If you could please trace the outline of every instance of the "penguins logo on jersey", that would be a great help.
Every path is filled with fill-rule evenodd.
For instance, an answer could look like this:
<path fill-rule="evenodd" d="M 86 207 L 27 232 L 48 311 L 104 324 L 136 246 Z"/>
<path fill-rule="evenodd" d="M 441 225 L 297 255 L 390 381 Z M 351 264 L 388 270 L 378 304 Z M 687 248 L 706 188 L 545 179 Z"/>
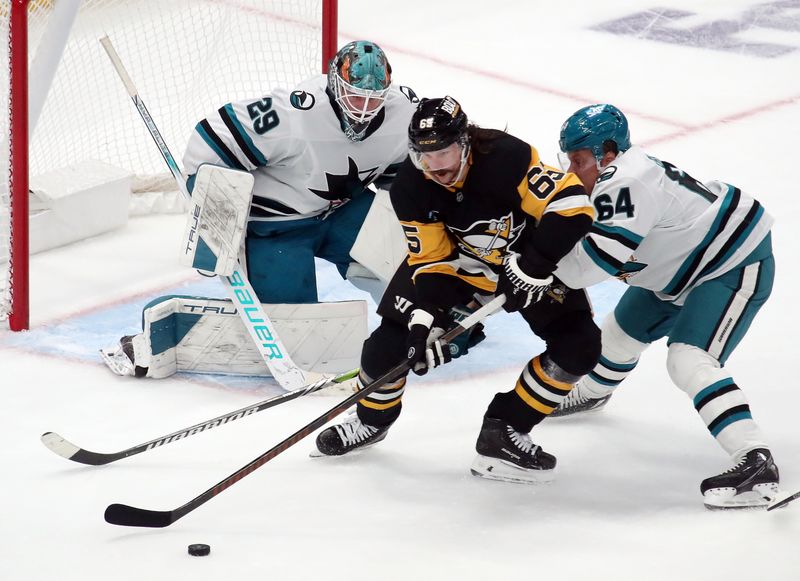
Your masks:
<path fill-rule="evenodd" d="M 559 283 L 550 286 L 546 291 L 545 294 L 550 298 L 551 302 L 555 302 L 563 304 L 567 290 L 565 285 Z"/>
<path fill-rule="evenodd" d="M 501 265 L 509 248 L 519 237 L 525 225 L 524 220 L 520 225 L 514 226 L 513 214 L 509 214 L 499 219 L 484 220 L 475 222 L 466 229 L 462 230 L 450 227 L 456 236 L 460 250 L 469 255 L 474 256 L 485 262 L 495 265 Z"/>
<path fill-rule="evenodd" d="M 300 90 L 295 90 L 290 95 L 290 102 L 293 107 L 300 110 L 309 110 L 315 105 L 315 97 L 310 93 Z"/>

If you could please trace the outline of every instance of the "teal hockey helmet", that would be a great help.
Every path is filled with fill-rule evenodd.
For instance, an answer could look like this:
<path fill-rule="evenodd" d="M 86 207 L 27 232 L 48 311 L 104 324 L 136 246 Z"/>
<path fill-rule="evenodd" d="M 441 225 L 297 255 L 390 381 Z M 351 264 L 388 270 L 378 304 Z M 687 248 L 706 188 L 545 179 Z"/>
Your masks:
<path fill-rule="evenodd" d="M 598 161 L 604 156 L 603 144 L 609 141 L 614 142 L 619 152 L 623 152 L 631 147 L 629 129 L 627 119 L 619 109 L 609 104 L 597 104 L 580 109 L 568 118 L 563 124 L 560 131 L 559 145 L 562 152 L 566 153 L 581 149 L 590 149 Z"/>
<path fill-rule="evenodd" d="M 328 72 L 328 85 L 333 97 L 347 118 L 345 121 L 345 126 L 366 124 L 378 114 L 383 107 L 391 82 L 391 67 L 382 49 L 376 44 L 369 41 L 361 40 L 348 43 L 340 49 L 330 62 Z"/>

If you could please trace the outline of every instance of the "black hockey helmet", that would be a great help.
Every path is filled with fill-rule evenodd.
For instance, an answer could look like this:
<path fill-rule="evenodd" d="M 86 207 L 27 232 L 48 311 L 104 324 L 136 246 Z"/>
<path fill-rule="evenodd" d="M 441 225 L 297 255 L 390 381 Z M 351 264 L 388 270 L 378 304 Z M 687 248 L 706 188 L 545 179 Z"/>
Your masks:
<path fill-rule="evenodd" d="M 411 119 L 408 132 L 410 150 L 418 152 L 428 152 L 441 150 L 458 141 L 466 141 L 468 119 L 460 105 L 454 98 L 447 96 L 443 98 L 422 99 Z"/>

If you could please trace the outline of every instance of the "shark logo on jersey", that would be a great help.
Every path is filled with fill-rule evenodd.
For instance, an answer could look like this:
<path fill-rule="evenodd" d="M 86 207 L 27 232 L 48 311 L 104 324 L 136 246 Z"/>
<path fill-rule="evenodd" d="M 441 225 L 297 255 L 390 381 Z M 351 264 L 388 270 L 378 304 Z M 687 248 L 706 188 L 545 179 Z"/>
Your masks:
<path fill-rule="evenodd" d="M 614 276 L 625 283 L 632 276 L 645 269 L 648 265 L 637 261 L 635 257 L 632 254 L 628 261 L 624 264 L 619 272 Z"/>
<path fill-rule="evenodd" d="M 525 222 L 515 226 L 512 213 L 501 218 L 477 221 L 464 230 L 448 227 L 456 236 L 459 248 L 466 254 L 476 257 L 482 261 L 490 264 L 501 265 L 505 256 L 509 252 L 509 248 L 518 239 L 525 226 Z"/>
<path fill-rule="evenodd" d="M 293 107 L 300 110 L 309 110 L 315 105 L 315 98 L 313 94 L 300 90 L 295 90 L 290 95 L 290 102 Z"/>
<path fill-rule="evenodd" d="M 331 201 L 336 205 L 340 205 L 343 201 L 351 198 L 354 192 L 370 184 L 377 176 L 378 166 L 364 170 L 359 170 L 355 160 L 348 156 L 348 172 L 345 174 L 333 174 L 325 172 L 327 183 L 327 190 L 320 190 L 309 188 L 310 191 L 324 199 Z M 368 174 L 362 178 L 360 174 Z"/>
<path fill-rule="evenodd" d="M 597 177 L 596 183 L 598 184 L 602 182 L 606 181 L 612 177 L 617 171 L 617 166 L 610 166 Z"/>

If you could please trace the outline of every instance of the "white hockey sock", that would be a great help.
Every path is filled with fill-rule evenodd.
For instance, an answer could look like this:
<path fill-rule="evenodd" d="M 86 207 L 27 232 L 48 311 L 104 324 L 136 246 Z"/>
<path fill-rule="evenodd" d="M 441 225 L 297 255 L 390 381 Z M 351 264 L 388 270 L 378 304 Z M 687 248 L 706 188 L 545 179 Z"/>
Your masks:
<path fill-rule="evenodd" d="M 768 447 L 759 427 L 752 418 L 747 398 L 728 372 L 720 367 L 718 361 L 702 349 L 681 343 L 675 343 L 669 346 L 667 365 L 673 382 L 691 397 L 693 404 L 711 434 L 735 462 L 747 451 L 761 447 Z"/>

